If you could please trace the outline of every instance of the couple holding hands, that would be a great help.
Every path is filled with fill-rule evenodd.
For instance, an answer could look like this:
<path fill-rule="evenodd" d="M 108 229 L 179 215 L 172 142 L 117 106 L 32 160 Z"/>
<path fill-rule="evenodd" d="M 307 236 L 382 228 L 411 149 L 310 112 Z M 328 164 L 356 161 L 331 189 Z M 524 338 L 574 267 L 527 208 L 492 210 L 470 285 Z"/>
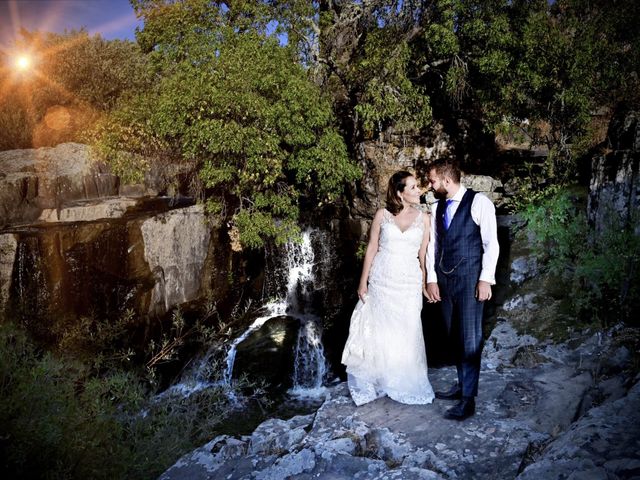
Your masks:
<path fill-rule="evenodd" d="M 459 401 L 445 413 L 446 418 L 462 420 L 474 414 L 478 385 L 482 344 L 482 322 L 484 301 L 491 299 L 499 250 L 494 205 L 487 197 L 463 186 L 460 182 L 461 171 L 451 160 L 435 160 L 428 168 L 429 187 L 438 199 L 428 214 L 417 208 L 421 193 L 416 178 L 407 171 L 398 171 L 389 179 L 385 209 L 377 210 L 372 223 L 358 290 L 359 301 L 352 315 L 349 335 L 341 361 L 346 365 L 350 393 L 357 406 L 385 395 L 399 402 L 409 404 L 429 404 L 436 398 Z M 421 321 L 423 294 L 430 303 L 439 303 L 452 349 L 455 353 L 458 381 L 448 392 L 434 392 L 428 379 L 426 354 Z"/>

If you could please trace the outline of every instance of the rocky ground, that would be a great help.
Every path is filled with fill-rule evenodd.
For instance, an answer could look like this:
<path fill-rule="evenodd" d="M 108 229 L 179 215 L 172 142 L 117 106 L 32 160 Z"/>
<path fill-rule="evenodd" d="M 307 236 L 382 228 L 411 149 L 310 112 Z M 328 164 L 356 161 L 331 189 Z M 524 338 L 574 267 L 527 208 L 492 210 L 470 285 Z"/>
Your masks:
<path fill-rule="evenodd" d="M 351 402 L 345 383 L 339 383 L 329 389 L 326 400 L 315 414 L 285 419 L 270 419 L 262 423 L 251 435 L 239 437 L 219 436 L 181 459 L 161 476 L 161 480 L 202 479 L 438 479 L 552 478 L 595 479 L 640 478 L 640 376 L 631 373 L 632 353 L 620 341 L 624 334 L 622 327 L 600 334 L 576 333 L 569 341 L 559 345 L 538 343 L 533 337 L 519 335 L 507 321 L 498 323 L 486 345 L 476 415 L 463 422 L 444 420 L 443 413 L 453 403 L 439 400 L 428 406 L 408 406 L 383 398 L 358 408 Z M 431 369 L 430 376 L 435 389 L 448 388 L 455 376 L 454 368 Z"/>

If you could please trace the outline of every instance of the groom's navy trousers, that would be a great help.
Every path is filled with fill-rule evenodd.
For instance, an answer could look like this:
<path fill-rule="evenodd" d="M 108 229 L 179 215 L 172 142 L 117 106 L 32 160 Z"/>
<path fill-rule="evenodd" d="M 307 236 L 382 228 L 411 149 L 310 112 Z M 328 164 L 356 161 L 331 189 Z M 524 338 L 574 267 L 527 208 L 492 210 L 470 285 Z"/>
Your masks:
<path fill-rule="evenodd" d="M 444 225 L 445 201 L 439 201 L 436 211 L 436 240 L 435 267 L 441 299 L 441 306 L 443 317 L 455 354 L 459 385 L 463 396 L 470 397 L 477 395 L 482 345 L 483 302 L 476 300 L 476 288 L 481 271 L 483 249 L 480 228 L 472 219 L 471 208 L 475 192 L 469 189 L 465 193 L 447 230 Z"/>

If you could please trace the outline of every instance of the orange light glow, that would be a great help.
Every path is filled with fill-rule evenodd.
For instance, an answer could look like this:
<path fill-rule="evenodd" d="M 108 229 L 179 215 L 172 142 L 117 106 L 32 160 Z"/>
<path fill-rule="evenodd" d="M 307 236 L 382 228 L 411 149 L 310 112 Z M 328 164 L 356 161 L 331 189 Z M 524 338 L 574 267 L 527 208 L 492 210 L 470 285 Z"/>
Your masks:
<path fill-rule="evenodd" d="M 21 55 L 16 58 L 15 63 L 16 68 L 21 71 L 25 71 L 30 68 L 32 62 L 30 57 L 26 55 Z"/>

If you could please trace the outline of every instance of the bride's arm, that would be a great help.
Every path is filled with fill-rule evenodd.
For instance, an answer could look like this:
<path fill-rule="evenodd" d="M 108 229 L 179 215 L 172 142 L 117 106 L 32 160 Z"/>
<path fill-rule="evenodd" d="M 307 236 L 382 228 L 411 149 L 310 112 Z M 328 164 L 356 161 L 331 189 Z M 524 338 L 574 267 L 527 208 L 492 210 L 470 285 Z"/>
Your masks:
<path fill-rule="evenodd" d="M 379 245 L 379 237 L 383 214 L 383 210 L 379 209 L 374 216 L 370 230 L 368 243 L 364 259 L 363 266 L 358 289 L 358 295 L 360 299 L 364 301 L 364 298 L 368 291 L 368 280 L 371 267 L 374 258 L 377 253 Z"/>
<path fill-rule="evenodd" d="M 419 251 L 419 258 L 420 266 L 422 273 L 422 280 L 423 290 L 425 289 L 426 283 L 426 259 L 427 249 L 429 242 L 430 237 L 431 221 L 431 216 L 425 212 L 423 216 L 423 221 L 424 225 L 422 242 Z"/>

